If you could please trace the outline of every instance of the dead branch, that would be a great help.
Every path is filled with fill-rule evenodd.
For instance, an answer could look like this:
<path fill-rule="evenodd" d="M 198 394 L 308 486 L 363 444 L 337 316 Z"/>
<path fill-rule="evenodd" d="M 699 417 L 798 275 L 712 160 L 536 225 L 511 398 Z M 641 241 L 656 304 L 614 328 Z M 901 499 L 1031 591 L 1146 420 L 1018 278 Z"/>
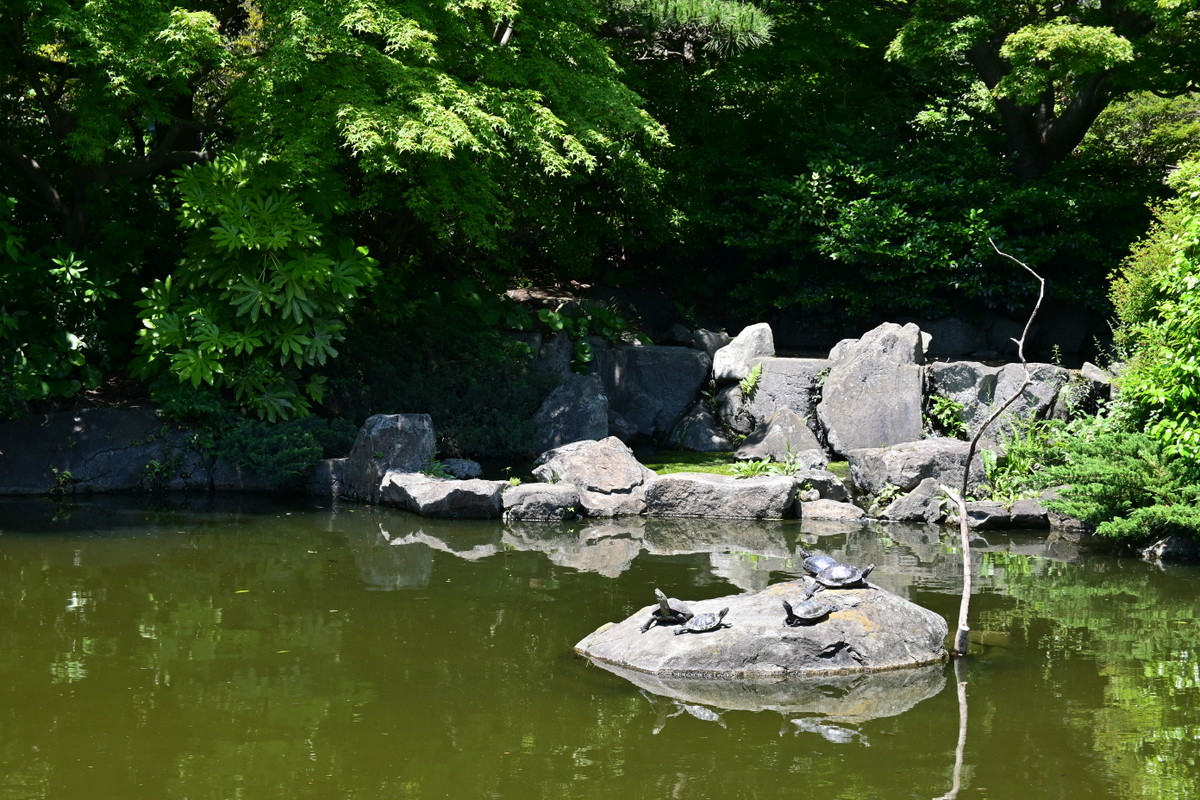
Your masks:
<path fill-rule="evenodd" d="M 943 485 L 941 489 L 957 507 L 963 565 L 963 584 L 958 623 L 952 654 L 956 656 L 966 656 L 969 643 L 969 606 L 972 587 L 972 574 L 973 570 L 970 552 L 969 525 L 965 499 L 968 493 L 970 468 L 980 440 L 985 432 L 1021 395 L 1032 382 L 1024 350 L 1025 344 L 1043 300 L 1045 284 L 1044 279 L 1023 262 L 1000 250 L 993 240 L 988 239 L 998 254 L 1013 261 L 1022 267 L 1038 281 L 1039 291 L 1037 299 L 1019 339 L 1012 340 L 1017 344 L 1019 358 L 1024 371 L 1024 379 L 1011 396 L 991 414 L 979 428 L 970 441 L 961 484 L 957 492 Z"/>

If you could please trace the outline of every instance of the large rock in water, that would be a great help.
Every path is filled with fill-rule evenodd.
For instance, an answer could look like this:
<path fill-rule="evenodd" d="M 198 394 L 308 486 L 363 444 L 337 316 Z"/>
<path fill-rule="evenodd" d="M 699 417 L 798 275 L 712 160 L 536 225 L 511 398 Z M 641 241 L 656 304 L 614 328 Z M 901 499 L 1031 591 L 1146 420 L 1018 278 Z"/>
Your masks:
<path fill-rule="evenodd" d="M 642 514 L 645 510 L 645 484 L 656 477 L 655 473 L 638 462 L 629 448 L 617 438 L 611 436 L 599 441 L 584 441 L 576 442 L 545 452 L 538 459 L 532 474 L 541 481 L 549 483 L 561 482 L 575 485 L 579 490 L 581 507 L 584 514 L 593 517 L 606 517 Z"/>
<path fill-rule="evenodd" d="M 597 662 L 662 676 L 745 678 L 755 679 L 879 671 L 939 662 L 946 657 L 944 642 L 949 626 L 941 616 L 877 587 L 827 590 L 816 596 L 834 608 L 828 617 L 812 625 L 799 627 L 784 626 L 783 599 L 795 604 L 802 601 L 805 581 L 776 584 L 760 592 L 688 603 L 695 614 L 730 609 L 723 620 L 731 626 L 704 633 L 673 634 L 673 627 L 654 627 L 644 634 L 640 632 L 655 606 L 648 606 L 623 621 L 602 626 L 577 644 L 574 651 Z"/>

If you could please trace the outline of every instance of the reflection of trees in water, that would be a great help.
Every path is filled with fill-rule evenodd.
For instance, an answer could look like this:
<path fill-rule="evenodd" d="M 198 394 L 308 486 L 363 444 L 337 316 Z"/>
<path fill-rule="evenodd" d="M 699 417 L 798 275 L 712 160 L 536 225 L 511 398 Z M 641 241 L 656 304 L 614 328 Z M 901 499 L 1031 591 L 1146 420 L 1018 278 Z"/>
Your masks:
<path fill-rule="evenodd" d="M 1195 567 L 1176 566 L 1164 571 L 1144 563 L 1111 557 L 1084 564 L 1061 563 L 991 553 L 987 567 L 1002 574 L 1009 595 L 1017 601 L 1015 607 L 989 610 L 980 616 L 980 626 L 1045 653 L 1045 677 L 1055 682 L 1097 682 L 1102 699 L 1092 711 L 1075 711 L 1074 734 L 1091 741 L 1092 749 L 1108 766 L 1109 780 L 1120 787 L 1112 795 L 1127 798 L 1178 798 L 1195 796 L 1199 785 L 1195 765 L 1200 757 L 1200 660 L 1196 649 L 1197 583 L 1200 573 Z M 1073 664 L 1092 673 L 1085 679 L 1068 671 Z"/>

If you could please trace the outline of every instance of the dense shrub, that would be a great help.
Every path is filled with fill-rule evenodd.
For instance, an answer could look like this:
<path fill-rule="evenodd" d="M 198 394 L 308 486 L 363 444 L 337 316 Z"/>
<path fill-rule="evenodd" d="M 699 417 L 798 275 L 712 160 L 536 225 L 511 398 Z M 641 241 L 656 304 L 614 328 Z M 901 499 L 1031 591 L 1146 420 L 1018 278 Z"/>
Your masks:
<path fill-rule="evenodd" d="M 1158 212 L 1158 224 L 1127 262 L 1124 275 L 1116 280 L 1113 292 L 1120 323 L 1120 340 L 1126 348 L 1128 371 L 1122 376 L 1119 411 L 1131 429 L 1144 431 L 1162 443 L 1169 453 L 1200 465 L 1200 160 L 1183 164 L 1170 182 L 1178 194 Z"/>

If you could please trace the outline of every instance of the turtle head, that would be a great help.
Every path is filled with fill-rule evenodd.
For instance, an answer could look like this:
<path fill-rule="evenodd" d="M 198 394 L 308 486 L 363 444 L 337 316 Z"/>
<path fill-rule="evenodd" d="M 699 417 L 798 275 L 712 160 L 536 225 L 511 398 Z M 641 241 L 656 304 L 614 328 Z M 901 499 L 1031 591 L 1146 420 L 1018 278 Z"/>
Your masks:
<path fill-rule="evenodd" d="M 661 603 L 667 600 L 666 596 L 659 588 L 655 588 L 654 591 L 656 597 Z"/>
<path fill-rule="evenodd" d="M 862 570 L 861 577 L 865 580 L 875 567 L 875 564 L 871 564 Z"/>
<path fill-rule="evenodd" d="M 722 609 L 718 613 L 718 621 L 721 621 L 725 617 L 729 610 L 729 608 L 727 607 Z"/>

